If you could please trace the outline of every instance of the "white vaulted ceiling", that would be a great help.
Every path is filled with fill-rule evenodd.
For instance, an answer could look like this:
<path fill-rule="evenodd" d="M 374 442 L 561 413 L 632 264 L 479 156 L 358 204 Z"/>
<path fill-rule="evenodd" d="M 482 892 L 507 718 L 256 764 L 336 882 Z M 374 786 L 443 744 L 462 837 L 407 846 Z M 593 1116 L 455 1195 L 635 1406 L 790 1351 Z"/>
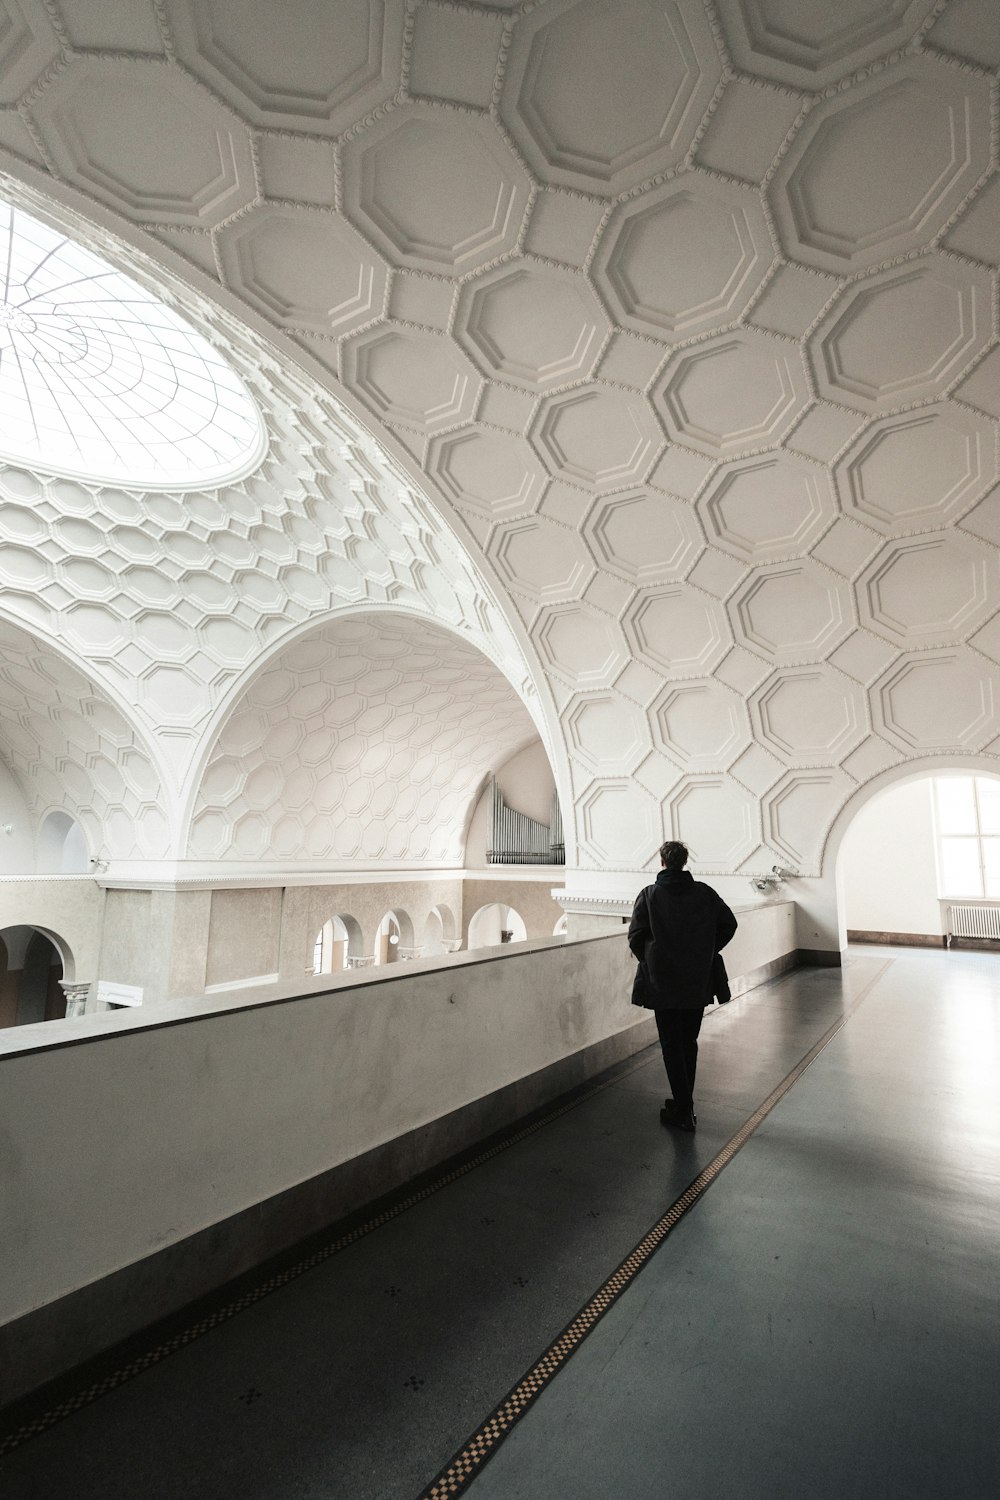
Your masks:
<path fill-rule="evenodd" d="M 536 737 L 536 727 L 502 675 L 474 646 L 427 622 L 400 614 L 359 615 L 345 617 L 285 649 L 252 683 L 223 726 L 199 788 L 188 853 L 199 859 L 308 858 L 328 864 L 354 860 L 462 864 L 467 820 L 485 776 Z"/>
<path fill-rule="evenodd" d="M 368 642 L 393 640 L 401 664 L 426 654 L 466 675 L 495 724 L 503 678 L 521 693 L 551 755 L 579 865 L 638 869 L 665 829 L 688 840 L 702 870 L 754 869 L 766 852 L 815 874 L 829 823 L 859 785 L 915 756 L 1000 754 L 1000 505 L 998 497 L 1000 185 L 994 134 L 1000 35 L 994 0 L 547 0 L 540 4 L 372 0 L 0 0 L 0 160 L 5 198 L 59 224 L 160 295 L 221 349 L 260 407 L 269 449 L 255 473 L 232 484 L 176 494 L 42 478 L 23 465 L 0 472 L 3 612 L 72 651 L 90 678 L 130 704 L 167 780 L 171 851 L 201 858 L 456 859 L 424 838 L 424 816 L 377 811 L 392 700 L 358 703 L 358 724 L 328 721 L 338 691 L 299 725 L 371 757 L 357 812 L 325 810 L 316 777 L 306 813 L 282 800 L 280 752 L 256 754 L 243 731 L 274 735 L 268 683 L 295 684 L 294 652 L 315 641 L 337 662 L 353 655 L 335 616 L 364 606 Z M 456 753 L 474 783 L 487 765 L 444 745 L 428 785 Z M 414 618 L 373 625 L 372 609 L 389 605 Z M 529 731 L 510 707 L 511 744 Z"/>

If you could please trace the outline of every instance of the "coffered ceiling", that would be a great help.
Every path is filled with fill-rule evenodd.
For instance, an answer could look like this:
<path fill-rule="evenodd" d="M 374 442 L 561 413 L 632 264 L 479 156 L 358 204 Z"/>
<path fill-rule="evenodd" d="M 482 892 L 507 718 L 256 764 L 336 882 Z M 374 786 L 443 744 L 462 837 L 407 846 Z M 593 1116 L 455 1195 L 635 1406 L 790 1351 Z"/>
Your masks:
<path fill-rule="evenodd" d="M 456 846 L 428 844 L 421 814 L 393 833 L 378 800 L 382 746 L 407 697 L 361 695 L 357 724 L 304 703 L 300 739 L 331 734 L 329 774 L 372 778 L 354 813 L 313 788 L 310 814 L 289 809 L 278 749 L 253 765 L 241 734 L 288 672 L 292 635 L 337 660 L 348 650 L 337 616 L 365 606 L 369 643 L 395 641 L 404 684 L 426 657 L 451 673 L 451 704 L 482 702 L 486 761 L 539 729 L 555 766 L 573 853 L 581 868 L 639 869 L 666 829 L 689 841 L 700 869 L 729 872 L 779 860 L 818 874 L 826 829 L 846 799 L 874 775 L 916 757 L 1000 753 L 1000 505 L 998 499 L 1000 185 L 995 148 L 1000 31 L 994 0 L 548 0 L 538 4 L 363 0 L 0 0 L 0 160 L 6 198 L 58 223 L 159 292 L 224 351 L 260 405 L 270 444 L 261 468 L 238 484 L 173 497 L 0 472 L 3 612 L 71 654 L 128 716 L 165 785 L 171 853 L 201 858 L 456 859 Z M 368 771 L 337 763 L 336 745 L 359 742 Z M 405 609 L 403 635 L 369 613 Z"/>

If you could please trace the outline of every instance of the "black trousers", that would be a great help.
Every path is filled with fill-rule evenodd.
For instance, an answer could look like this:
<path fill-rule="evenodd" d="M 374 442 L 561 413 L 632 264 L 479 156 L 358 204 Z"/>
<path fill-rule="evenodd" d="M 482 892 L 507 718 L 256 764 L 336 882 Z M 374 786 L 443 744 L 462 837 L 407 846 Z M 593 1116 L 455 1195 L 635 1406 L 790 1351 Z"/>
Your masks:
<path fill-rule="evenodd" d="M 692 1107 L 698 1051 L 698 1038 L 704 1014 L 704 1008 L 657 1008 L 654 1013 L 665 1067 L 673 1099 L 680 1110 Z"/>

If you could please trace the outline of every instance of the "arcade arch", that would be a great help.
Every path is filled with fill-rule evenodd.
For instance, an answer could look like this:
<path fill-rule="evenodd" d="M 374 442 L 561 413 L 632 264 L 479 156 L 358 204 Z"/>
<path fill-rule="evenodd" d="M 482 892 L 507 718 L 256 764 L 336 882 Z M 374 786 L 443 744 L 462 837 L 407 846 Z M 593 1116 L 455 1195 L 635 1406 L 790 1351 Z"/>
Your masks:
<path fill-rule="evenodd" d="M 0 1028 L 65 1018 L 68 1004 L 60 982 L 66 978 L 63 953 L 66 944 L 53 933 L 35 926 L 17 925 L 0 929 Z"/>
<path fill-rule="evenodd" d="M 527 940 L 527 930 L 523 919 L 514 908 L 503 903 L 490 903 L 479 908 L 470 919 L 468 931 L 468 946 L 470 950 Z"/>
<path fill-rule="evenodd" d="M 460 947 L 460 938 L 457 934 L 457 921 L 450 907 L 445 903 L 439 903 L 430 910 L 425 921 L 420 948 L 420 957 L 434 957 L 455 951 Z"/>
<path fill-rule="evenodd" d="M 89 849 L 82 829 L 77 821 L 61 810 L 53 810 L 44 817 L 39 828 L 37 851 L 37 868 L 39 873 L 52 874 L 88 873 L 90 865 Z"/>
<path fill-rule="evenodd" d="M 400 907 L 384 913 L 376 931 L 373 959 L 376 966 L 414 958 L 419 955 L 415 946 L 413 923 L 406 910 Z"/>
<path fill-rule="evenodd" d="M 931 811 L 931 785 L 935 778 L 962 775 L 1000 780 L 995 759 L 979 756 L 926 756 L 887 770 L 864 785 L 841 808 L 828 833 L 824 850 L 821 900 L 826 900 L 841 949 L 847 946 L 849 930 L 859 930 L 848 920 L 860 910 L 848 887 L 853 873 L 867 869 L 866 888 L 879 892 L 877 906 L 869 906 L 868 911 L 907 913 L 898 919 L 912 926 L 887 925 L 862 929 L 887 932 L 920 933 L 942 939 L 946 931 L 948 897 L 939 897 L 933 843 L 933 817 Z M 879 829 L 879 802 L 884 813 L 892 813 L 893 845 L 887 846 L 884 827 Z M 799 900 L 800 890 L 793 886 L 789 893 Z"/>

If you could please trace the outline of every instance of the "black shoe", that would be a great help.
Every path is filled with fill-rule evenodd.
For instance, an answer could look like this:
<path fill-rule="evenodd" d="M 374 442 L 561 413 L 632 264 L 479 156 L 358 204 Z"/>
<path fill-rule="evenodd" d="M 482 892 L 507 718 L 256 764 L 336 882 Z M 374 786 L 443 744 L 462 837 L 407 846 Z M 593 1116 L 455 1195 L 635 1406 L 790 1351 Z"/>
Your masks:
<path fill-rule="evenodd" d="M 661 1110 L 661 1115 L 668 1114 L 676 1114 L 678 1106 L 673 1098 L 669 1097 L 664 1100 L 665 1101 Z M 693 1116 L 697 1121 L 697 1115 Z"/>
<path fill-rule="evenodd" d="M 668 1099 L 660 1111 L 660 1120 L 662 1124 L 676 1128 L 689 1133 L 695 1132 L 697 1117 L 690 1108 L 680 1111 L 674 1100 Z"/>

